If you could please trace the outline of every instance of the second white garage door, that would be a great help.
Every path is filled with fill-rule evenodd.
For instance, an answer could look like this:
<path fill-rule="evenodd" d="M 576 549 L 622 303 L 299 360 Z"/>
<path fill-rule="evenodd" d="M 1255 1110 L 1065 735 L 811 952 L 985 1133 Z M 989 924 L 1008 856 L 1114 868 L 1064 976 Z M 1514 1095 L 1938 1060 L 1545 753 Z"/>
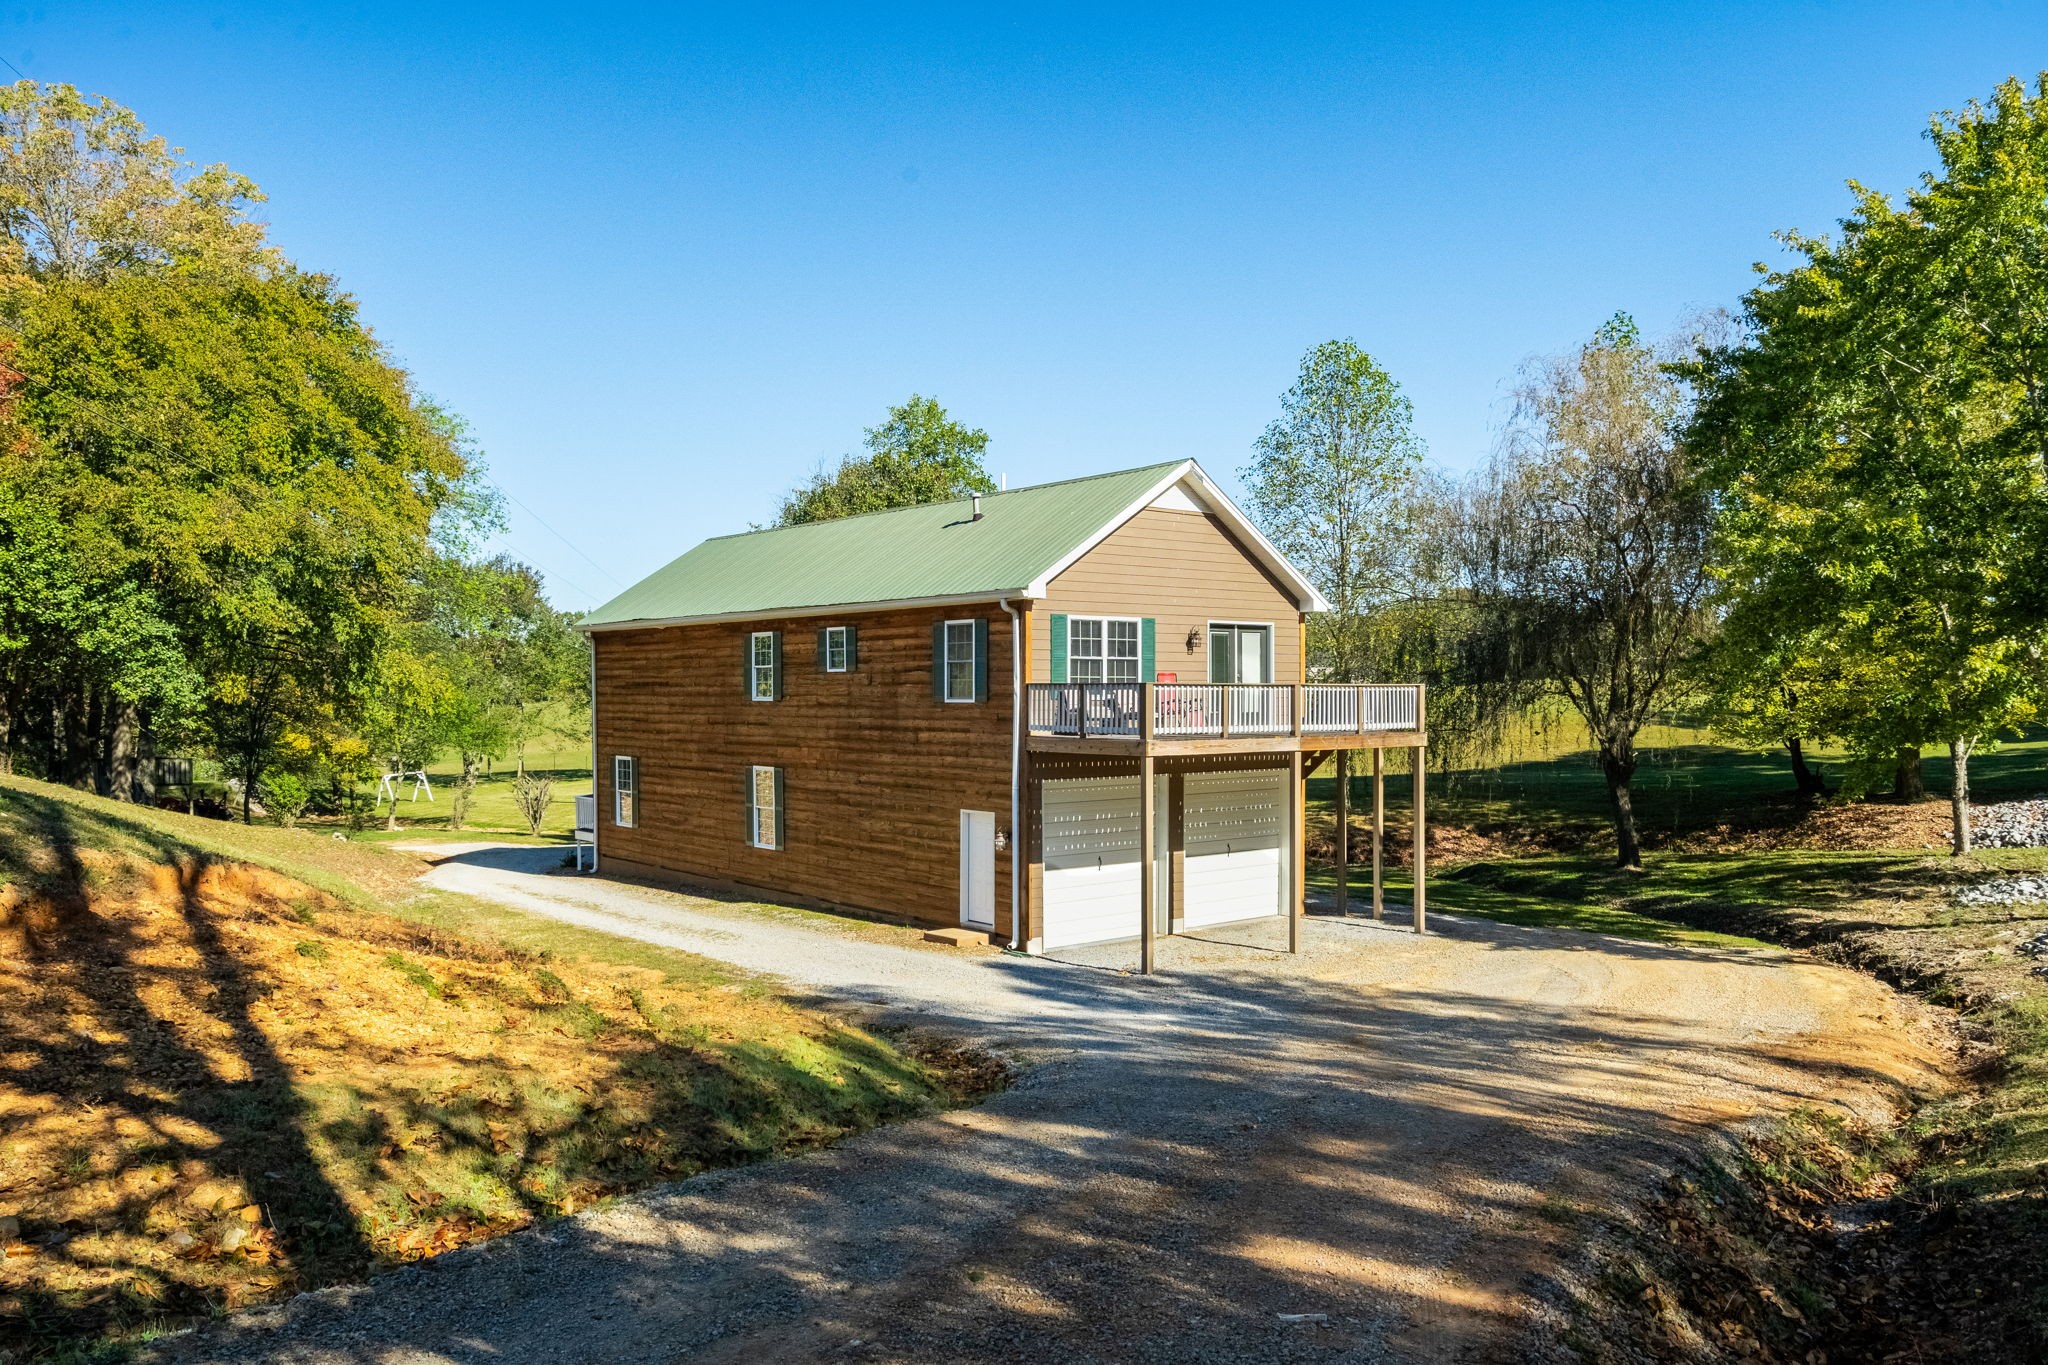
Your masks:
<path fill-rule="evenodd" d="M 1219 773 L 1191 773 L 1184 778 L 1185 924 L 1189 930 L 1283 913 L 1289 773 L 1284 768 Z"/>
<path fill-rule="evenodd" d="M 1042 785 L 1043 853 L 1043 942 L 1046 950 L 1134 937 L 1140 933 L 1140 845 L 1139 778 L 1127 777 L 1048 780 Z"/>

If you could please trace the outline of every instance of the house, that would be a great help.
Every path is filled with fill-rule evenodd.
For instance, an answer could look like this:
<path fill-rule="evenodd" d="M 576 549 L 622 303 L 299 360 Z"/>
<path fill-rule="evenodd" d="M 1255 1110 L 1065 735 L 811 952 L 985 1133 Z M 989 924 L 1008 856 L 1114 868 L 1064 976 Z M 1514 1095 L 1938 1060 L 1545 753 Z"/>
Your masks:
<path fill-rule="evenodd" d="M 1193 461 L 1180 461 L 943 503 L 710 539 L 591 613 L 581 624 L 593 644 L 597 867 L 608 873 L 756 891 L 794 902 L 890 913 L 934 926 L 964 926 L 1033 953 L 1110 940 L 1141 939 L 1148 969 L 1154 935 L 1301 913 L 1303 774 L 1334 752 L 1425 744 L 1422 688 L 1307 684 L 1304 617 L 1328 604 Z"/>

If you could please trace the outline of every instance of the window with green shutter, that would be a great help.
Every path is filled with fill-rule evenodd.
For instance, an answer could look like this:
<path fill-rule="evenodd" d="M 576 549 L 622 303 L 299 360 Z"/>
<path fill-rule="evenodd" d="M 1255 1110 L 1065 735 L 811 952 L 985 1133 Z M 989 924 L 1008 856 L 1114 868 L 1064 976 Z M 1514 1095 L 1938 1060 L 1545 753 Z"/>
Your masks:
<path fill-rule="evenodd" d="M 747 786 L 748 804 L 747 838 L 753 847 L 772 850 L 784 848 L 784 785 L 783 770 L 777 767 L 756 765 L 749 769 Z"/>
<path fill-rule="evenodd" d="M 1141 681 L 1144 656 L 1142 642 L 1147 636 L 1146 623 L 1138 618 L 1068 616 L 1067 645 L 1065 661 L 1068 682 L 1128 683 Z"/>
<path fill-rule="evenodd" d="M 820 670 L 829 673 L 853 672 L 855 665 L 855 628 L 850 626 L 836 626 L 822 629 L 818 635 L 818 661 Z"/>
<path fill-rule="evenodd" d="M 752 632 L 747 641 L 747 676 L 749 697 L 755 701 L 770 702 L 780 700 L 782 693 L 782 657 L 780 633 L 774 631 Z"/>

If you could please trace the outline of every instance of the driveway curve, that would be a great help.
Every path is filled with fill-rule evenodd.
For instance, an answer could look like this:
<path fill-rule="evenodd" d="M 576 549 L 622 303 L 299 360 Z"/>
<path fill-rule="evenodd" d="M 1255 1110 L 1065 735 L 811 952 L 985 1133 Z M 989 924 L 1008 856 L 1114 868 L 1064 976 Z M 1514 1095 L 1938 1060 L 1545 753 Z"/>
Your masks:
<path fill-rule="evenodd" d="M 1944 1056 L 1936 1022 L 1869 978 L 1776 952 L 1697 950 L 1436 916 L 1426 937 L 1364 919 L 1311 918 L 1299 958 L 1279 952 L 1278 926 L 1165 941 L 1156 978 L 1127 975 L 1128 948 L 1097 949 L 1065 961 L 921 950 L 848 925 L 553 871 L 559 851 L 482 846 L 457 852 L 428 874 L 433 885 L 769 972 L 823 1003 L 888 1011 L 1013 1052 L 1029 1063 L 1018 1085 L 982 1105 L 872 1132 L 826 1151 L 699 1178 L 161 1343 L 154 1360 L 404 1365 L 428 1362 L 772 1361 L 1347 1362 L 1511 1358 L 1530 1323 L 1528 1290 L 1568 1234 L 1554 1210 L 1647 1182 L 1700 1130 L 1809 1101 L 1880 1113 L 1904 1090 L 1938 1086 Z"/>

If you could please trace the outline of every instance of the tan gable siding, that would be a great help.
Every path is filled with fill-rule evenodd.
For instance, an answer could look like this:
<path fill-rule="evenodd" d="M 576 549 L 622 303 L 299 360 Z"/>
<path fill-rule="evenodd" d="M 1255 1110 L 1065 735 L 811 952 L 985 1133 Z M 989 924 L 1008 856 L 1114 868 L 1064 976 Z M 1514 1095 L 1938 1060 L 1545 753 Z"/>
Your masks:
<path fill-rule="evenodd" d="M 1275 683 L 1300 682 L 1300 610 L 1294 598 L 1242 547 L 1217 518 L 1205 513 L 1154 507 L 1138 513 L 1050 583 L 1048 600 L 1032 604 L 1028 659 L 1031 681 L 1049 680 L 1051 614 L 1146 616 L 1155 618 L 1156 670 L 1177 673 L 1181 682 L 1207 681 L 1207 625 L 1212 621 L 1273 624 Z M 1197 632 L 1197 646 L 1191 653 L 1185 644 L 1191 628 Z"/>
<path fill-rule="evenodd" d="M 938 924 L 958 923 L 959 816 L 962 809 L 993 811 L 999 828 L 1009 828 L 1011 621 L 1001 610 L 985 606 L 595 632 L 599 847 L 604 872 L 748 885 L 795 898 Z M 941 703 L 932 695 L 932 623 L 977 617 L 989 620 L 989 701 L 975 704 Z M 744 773 L 754 764 L 785 768 L 785 849 L 759 850 L 745 842 Z M 778 702 L 753 702 L 744 694 L 742 642 L 753 630 L 783 631 L 784 695 Z M 612 825 L 612 758 L 620 753 L 638 758 L 641 813 L 635 829 Z M 844 623 L 858 628 L 858 669 L 852 673 L 821 673 L 816 662 L 817 631 Z M 996 916 L 999 930 L 1008 937 L 1010 855 L 996 856 Z"/>

